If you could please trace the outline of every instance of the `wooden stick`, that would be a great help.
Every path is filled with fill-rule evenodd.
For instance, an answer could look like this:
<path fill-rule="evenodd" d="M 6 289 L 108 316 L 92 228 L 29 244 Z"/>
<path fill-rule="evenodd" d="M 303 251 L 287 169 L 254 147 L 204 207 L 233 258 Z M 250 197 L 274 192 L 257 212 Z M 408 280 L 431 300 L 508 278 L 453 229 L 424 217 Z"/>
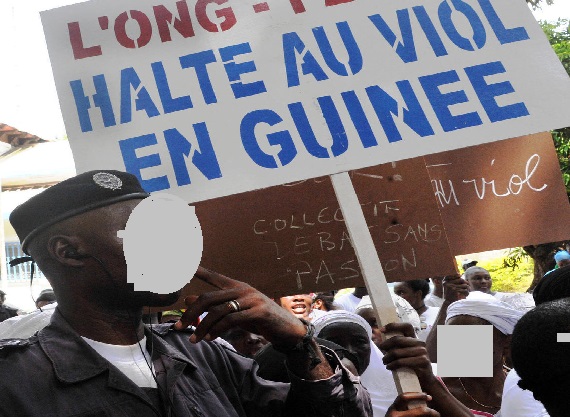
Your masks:
<path fill-rule="evenodd" d="M 374 310 L 377 316 L 378 323 L 383 326 L 389 323 L 400 321 L 387 284 L 386 278 L 354 188 L 348 172 L 330 175 L 335 192 L 338 201 L 349 233 Z M 399 394 L 406 392 L 423 392 L 417 377 L 414 371 L 408 368 L 402 368 L 392 372 Z M 409 409 L 425 406 L 424 401 L 411 402 Z M 385 334 L 386 339 L 400 334 Z"/>

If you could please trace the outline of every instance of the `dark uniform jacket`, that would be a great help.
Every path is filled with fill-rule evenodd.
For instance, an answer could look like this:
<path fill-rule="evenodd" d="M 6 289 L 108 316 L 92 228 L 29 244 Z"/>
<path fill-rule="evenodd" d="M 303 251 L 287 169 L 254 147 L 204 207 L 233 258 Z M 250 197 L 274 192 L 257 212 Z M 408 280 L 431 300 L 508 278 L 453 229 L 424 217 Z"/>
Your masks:
<path fill-rule="evenodd" d="M 107 416 L 136 417 L 156 416 L 195 417 L 288 416 L 359 417 L 372 415 L 368 393 L 360 384 L 358 379 L 341 367 L 330 379 L 319 381 L 306 381 L 292 375 L 292 384 L 265 381 L 256 375 L 257 363 L 216 343 L 202 342 L 193 345 L 188 341 L 189 333 L 170 330 L 171 325 L 154 325 L 152 331 L 146 327 L 147 347 L 152 356 L 162 394 L 158 402 L 89 346 L 70 326 L 57 308 L 48 326 L 29 339 L 22 340 L 16 339 L 0 341 L 0 416 L 83 417 Z"/>
<path fill-rule="evenodd" d="M 0 322 L 4 321 L 10 318 L 18 315 L 17 310 L 18 309 L 11 308 L 4 305 L 0 305 Z"/>

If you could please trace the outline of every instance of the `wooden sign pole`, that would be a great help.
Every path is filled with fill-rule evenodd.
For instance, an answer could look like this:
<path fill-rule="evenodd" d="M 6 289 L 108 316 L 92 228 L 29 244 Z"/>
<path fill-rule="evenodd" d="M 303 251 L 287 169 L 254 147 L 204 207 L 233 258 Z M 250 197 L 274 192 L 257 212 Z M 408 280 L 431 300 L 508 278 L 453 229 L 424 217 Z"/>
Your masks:
<path fill-rule="evenodd" d="M 359 201 L 348 172 L 330 175 L 334 190 L 337 198 L 352 242 L 371 301 L 377 316 L 378 323 L 382 326 L 399 320 L 387 283 L 386 278 L 377 253 L 367 224 L 364 217 Z M 423 392 L 417 376 L 413 370 L 406 368 L 392 372 L 399 393 L 410 392 Z M 419 401 L 410 404 L 410 409 L 425 406 L 424 402 Z M 398 333 L 385 334 L 385 338 L 395 337 Z"/>

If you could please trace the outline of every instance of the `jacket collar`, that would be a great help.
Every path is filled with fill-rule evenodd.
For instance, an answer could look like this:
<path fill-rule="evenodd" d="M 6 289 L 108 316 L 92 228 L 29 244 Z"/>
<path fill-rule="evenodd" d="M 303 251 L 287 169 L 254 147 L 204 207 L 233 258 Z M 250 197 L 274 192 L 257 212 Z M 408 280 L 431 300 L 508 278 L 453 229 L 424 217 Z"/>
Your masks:
<path fill-rule="evenodd" d="M 183 333 L 184 331 L 177 332 L 173 328 L 173 324 L 160 324 L 156 325 L 152 325 L 152 332 L 148 325 L 145 325 L 146 347 L 149 352 L 154 352 L 153 357 L 157 354 L 163 355 L 187 364 L 194 369 L 197 369 L 197 365 L 186 355 L 182 353 L 173 346 L 164 340 L 167 335 L 171 333 Z"/>
<path fill-rule="evenodd" d="M 88 345 L 81 337 L 69 324 L 57 307 L 52 316 L 50 324 L 38 333 L 38 337 L 40 345 L 52 364 L 56 376 L 60 381 L 68 383 L 75 383 L 86 380 L 102 373 L 109 369 L 111 364 Z M 197 367 L 192 360 L 165 342 L 162 337 L 169 331 L 168 326 L 157 326 L 156 331 L 153 325 L 152 338 L 149 328 L 145 326 L 145 334 L 147 338 L 147 349 L 151 352 L 151 343 L 154 352 L 153 360 L 159 355 L 164 355 L 195 368 Z"/>

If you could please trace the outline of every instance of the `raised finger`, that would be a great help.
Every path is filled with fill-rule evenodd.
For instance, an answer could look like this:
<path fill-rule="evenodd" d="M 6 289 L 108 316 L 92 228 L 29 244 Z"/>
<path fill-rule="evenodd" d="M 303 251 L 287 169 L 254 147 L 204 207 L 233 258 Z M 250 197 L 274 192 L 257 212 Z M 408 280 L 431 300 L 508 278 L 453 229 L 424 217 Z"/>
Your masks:
<path fill-rule="evenodd" d="M 382 359 L 385 364 L 396 361 L 400 359 L 422 357 L 423 359 L 427 359 L 427 350 L 423 347 L 410 347 L 406 348 L 393 349 L 387 352 Z"/>
<path fill-rule="evenodd" d="M 403 336 L 415 338 L 416 336 L 413 326 L 409 323 L 403 323 L 396 322 L 390 323 L 383 327 L 382 333 L 401 333 Z"/>
<path fill-rule="evenodd" d="M 425 343 L 414 337 L 400 336 L 396 336 L 382 342 L 378 346 L 381 350 L 386 351 L 396 348 L 419 347 L 425 347 Z"/>
<path fill-rule="evenodd" d="M 467 284 L 453 284 L 447 287 L 453 291 L 465 291 L 469 289 L 469 285 Z"/>
<path fill-rule="evenodd" d="M 244 330 L 270 338 L 263 330 L 260 326 L 260 322 L 267 318 L 267 311 L 260 307 L 258 294 L 252 293 L 237 300 L 239 304 L 239 311 L 230 310 L 230 305 L 226 302 L 224 306 L 217 306 L 213 312 L 215 316 L 210 321 L 206 321 L 210 313 L 206 317 L 202 323 L 204 325 L 203 329 L 197 328 L 197 337 L 204 337 L 208 340 L 212 340 L 221 335 L 226 331 L 237 326 Z"/>
<path fill-rule="evenodd" d="M 396 411 L 389 416 L 394 417 L 440 417 L 440 414 L 436 411 L 425 406 L 417 407 L 410 409 L 410 405 L 414 403 L 420 402 L 424 403 L 432 400 L 432 397 L 423 393 L 405 393 L 397 397 L 394 403 L 394 408 Z M 410 396 L 405 398 L 399 399 L 404 396 Z"/>
<path fill-rule="evenodd" d="M 448 282 L 453 281 L 459 279 L 461 279 L 461 276 L 459 275 L 448 275 L 443 278 L 442 282 Z"/>
<path fill-rule="evenodd" d="M 387 369 L 391 371 L 401 368 L 406 368 L 417 369 L 421 372 L 428 369 L 431 371 L 431 366 L 428 359 L 424 357 L 407 357 L 388 362 L 385 364 Z"/>
<path fill-rule="evenodd" d="M 440 417 L 440 413 L 435 410 L 432 409 L 427 407 L 418 407 L 420 408 L 415 408 L 411 410 L 408 410 L 405 416 L 408 417 Z"/>
<path fill-rule="evenodd" d="M 197 327 L 193 335 L 191 336 L 190 341 L 194 343 L 198 342 L 208 335 L 210 340 L 218 336 L 214 333 L 213 329 L 220 321 L 224 320 L 229 321 L 230 316 L 234 316 L 241 311 L 246 310 L 245 300 L 230 300 L 236 302 L 240 309 L 235 311 L 235 303 L 233 306 L 230 301 L 222 303 L 211 308 L 206 316 Z"/>
<path fill-rule="evenodd" d="M 246 311 L 233 312 L 218 318 L 220 319 L 211 324 L 201 338 L 197 334 L 195 340 L 192 336 L 190 339 L 191 342 L 197 342 L 202 339 L 209 341 L 213 340 L 223 335 L 228 330 L 237 327 L 242 327 L 249 332 L 249 327 L 247 323 L 250 319 L 250 310 Z"/>
<path fill-rule="evenodd" d="M 396 410 L 403 411 L 408 411 L 408 403 L 414 401 L 420 401 L 427 402 L 432 400 L 431 396 L 425 393 L 416 393 L 406 392 L 408 393 L 403 393 L 397 396 L 394 402 L 394 406 Z"/>
<path fill-rule="evenodd" d="M 432 397 L 426 393 L 422 392 L 421 393 L 411 392 L 407 392 L 400 395 L 404 401 L 423 401 L 427 402 L 432 400 Z"/>
<path fill-rule="evenodd" d="M 210 309 L 215 306 L 238 298 L 242 295 L 244 289 L 238 288 L 233 288 L 231 289 L 223 290 L 204 293 L 197 298 L 187 303 L 188 308 L 177 323 L 174 325 L 174 329 L 179 330 L 186 328 L 205 312 L 209 312 Z M 185 301 L 190 301 L 188 296 Z"/>
<path fill-rule="evenodd" d="M 226 289 L 235 287 L 243 284 L 242 282 L 235 280 L 215 272 L 199 266 L 194 276 L 196 278 L 219 289 Z"/>

